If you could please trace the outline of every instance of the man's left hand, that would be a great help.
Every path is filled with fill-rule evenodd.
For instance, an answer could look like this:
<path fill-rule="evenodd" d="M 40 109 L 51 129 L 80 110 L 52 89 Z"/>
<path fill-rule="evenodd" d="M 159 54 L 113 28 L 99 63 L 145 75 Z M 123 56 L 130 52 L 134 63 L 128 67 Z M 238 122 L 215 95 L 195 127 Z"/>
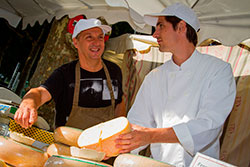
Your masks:
<path fill-rule="evenodd" d="M 119 135 L 119 137 L 115 140 L 116 144 L 116 147 L 120 149 L 119 153 L 126 153 L 131 151 L 141 146 L 143 146 L 151 143 L 151 137 L 149 131 L 150 128 L 146 128 L 138 125 L 131 124 L 132 130 L 131 132 L 124 134 Z"/>

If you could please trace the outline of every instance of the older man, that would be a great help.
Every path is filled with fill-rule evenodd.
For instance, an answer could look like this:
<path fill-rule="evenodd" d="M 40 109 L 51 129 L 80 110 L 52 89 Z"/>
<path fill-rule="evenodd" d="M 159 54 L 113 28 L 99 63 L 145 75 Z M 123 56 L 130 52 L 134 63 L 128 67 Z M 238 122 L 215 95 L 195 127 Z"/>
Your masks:
<path fill-rule="evenodd" d="M 129 152 L 137 152 L 144 147 L 150 144 L 152 158 L 178 166 L 189 166 L 195 154 L 199 152 L 219 159 L 219 153 L 220 145 L 219 140 L 224 122 L 229 114 L 233 106 L 236 92 L 236 87 L 230 64 L 209 55 L 199 53 L 195 48 L 197 43 L 197 33 L 200 28 L 199 21 L 193 10 L 182 4 L 178 3 L 170 6 L 159 13 L 144 16 L 146 23 L 157 27 L 153 35 L 157 40 L 161 52 L 172 52 L 172 59 L 150 72 L 145 78 L 139 90 L 134 103 L 128 114 L 128 119 L 133 125 L 133 132 L 121 135 L 116 141 L 117 147 L 121 149 L 120 153 Z"/>
<path fill-rule="evenodd" d="M 111 31 L 111 27 L 107 25 L 101 25 L 101 22 L 97 19 L 82 19 L 77 22 L 72 36 L 74 45 L 78 52 L 79 60 L 74 61 L 64 65 L 55 70 L 45 83 L 38 87 L 30 90 L 24 97 L 21 104 L 14 117 L 17 123 L 26 128 L 31 126 L 37 120 L 37 110 L 40 106 L 54 98 L 56 105 L 56 126 L 60 126 L 65 125 L 74 127 L 84 129 L 101 122 L 106 121 L 115 117 L 125 115 L 125 108 L 122 99 L 122 76 L 121 71 L 118 66 L 101 58 L 104 51 L 104 34 Z"/>

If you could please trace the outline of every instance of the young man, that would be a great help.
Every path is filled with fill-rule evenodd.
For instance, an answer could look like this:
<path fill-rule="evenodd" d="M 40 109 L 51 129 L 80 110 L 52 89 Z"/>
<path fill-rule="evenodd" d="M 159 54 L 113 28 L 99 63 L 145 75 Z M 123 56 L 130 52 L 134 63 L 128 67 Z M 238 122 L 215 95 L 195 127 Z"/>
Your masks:
<path fill-rule="evenodd" d="M 14 117 L 17 123 L 26 128 L 31 126 L 37 120 L 37 110 L 40 106 L 54 98 L 56 105 L 56 126 L 60 126 L 65 125 L 83 129 L 87 128 L 96 124 L 113 118 L 118 116 L 125 115 L 125 108 L 122 99 L 122 76 L 121 71 L 118 66 L 101 58 L 104 51 L 104 34 L 111 31 L 111 27 L 106 25 L 101 25 L 101 22 L 97 19 L 82 19 L 77 22 L 72 36 L 74 45 L 77 48 L 79 59 L 64 65 L 55 70 L 45 83 L 38 87 L 30 90 L 24 97 L 21 104 Z"/>
<path fill-rule="evenodd" d="M 194 12 L 188 7 L 179 3 L 169 6 L 160 13 L 148 15 L 144 16 L 145 22 L 156 27 L 153 37 L 157 38 L 160 52 L 172 52 L 172 59 L 150 72 L 145 78 L 136 97 L 135 101 L 128 114 L 128 118 L 134 130 L 130 133 L 120 135 L 116 142 L 122 153 L 131 151 L 135 153 L 150 144 L 152 158 L 172 164 L 176 166 L 189 166 L 195 154 L 199 152 L 219 159 L 219 151 L 220 145 L 219 140 L 224 122 L 229 114 L 233 106 L 236 92 L 236 87 L 230 64 L 211 56 L 199 53 L 195 48 L 197 43 L 197 33 L 200 28 L 198 19 Z"/>

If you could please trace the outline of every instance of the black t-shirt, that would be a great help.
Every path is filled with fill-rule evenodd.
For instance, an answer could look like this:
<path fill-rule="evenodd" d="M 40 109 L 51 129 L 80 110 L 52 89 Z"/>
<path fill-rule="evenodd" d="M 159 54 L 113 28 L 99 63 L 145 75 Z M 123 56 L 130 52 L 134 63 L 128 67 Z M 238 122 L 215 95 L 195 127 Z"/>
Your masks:
<path fill-rule="evenodd" d="M 66 117 L 69 116 L 72 107 L 74 91 L 75 81 L 75 67 L 78 60 L 63 65 L 54 71 L 48 79 L 41 86 L 47 89 L 50 93 L 56 104 L 56 126 L 61 126 L 65 125 L 66 121 Z M 92 108 L 105 107 L 111 105 L 110 93 L 106 83 L 106 76 L 103 68 L 97 72 L 90 72 L 85 70 L 81 68 L 80 72 L 81 74 L 80 81 L 79 106 Z M 115 100 L 115 104 L 119 104 L 122 100 L 122 94 L 123 96 L 122 87 L 122 74 L 120 68 L 114 63 L 110 62 L 106 60 L 103 60 L 109 72 L 111 79 Z"/>

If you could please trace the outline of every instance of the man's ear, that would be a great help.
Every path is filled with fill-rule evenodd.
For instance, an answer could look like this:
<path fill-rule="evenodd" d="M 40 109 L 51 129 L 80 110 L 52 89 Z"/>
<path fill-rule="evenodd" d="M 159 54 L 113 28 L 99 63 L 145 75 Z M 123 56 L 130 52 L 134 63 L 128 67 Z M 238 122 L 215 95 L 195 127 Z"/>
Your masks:
<path fill-rule="evenodd" d="M 78 40 L 75 38 L 73 38 L 72 41 L 73 41 L 73 45 L 74 45 L 76 49 L 77 47 Z"/>
<path fill-rule="evenodd" d="M 185 32 L 184 33 L 186 34 L 186 28 L 187 30 L 186 26 L 186 22 L 182 20 L 178 23 L 177 27 L 177 31 L 181 33 Z"/>

